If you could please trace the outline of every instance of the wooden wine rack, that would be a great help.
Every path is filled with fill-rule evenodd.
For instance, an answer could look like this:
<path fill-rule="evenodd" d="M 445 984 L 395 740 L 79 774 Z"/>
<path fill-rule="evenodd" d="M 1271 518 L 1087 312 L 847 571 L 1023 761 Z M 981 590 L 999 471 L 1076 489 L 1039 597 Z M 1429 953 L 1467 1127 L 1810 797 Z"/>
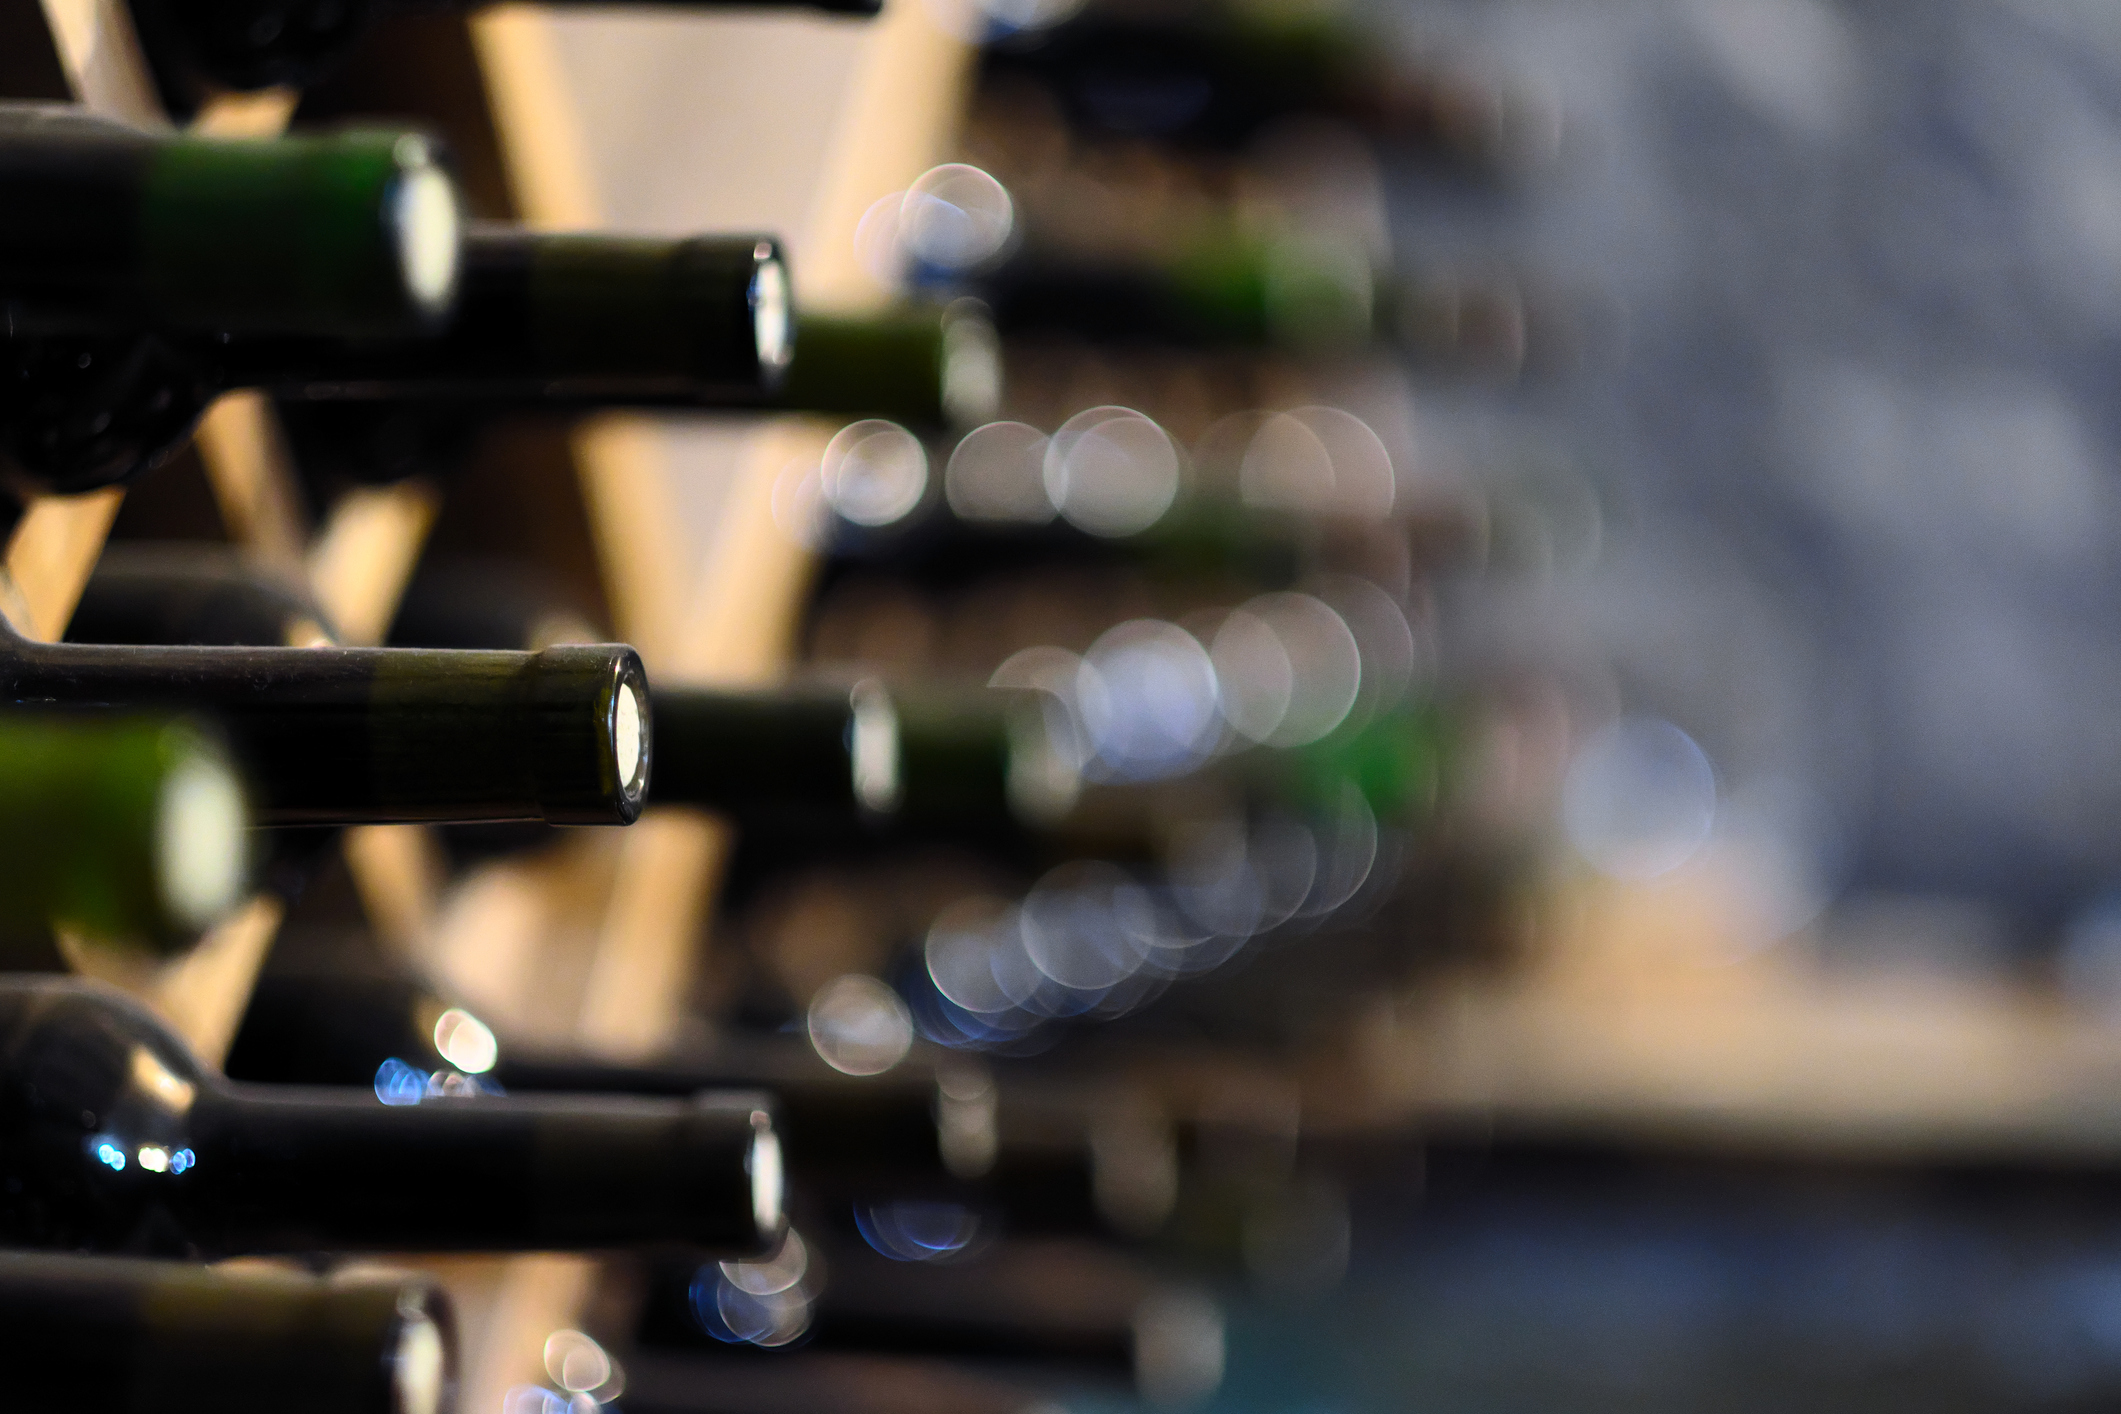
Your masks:
<path fill-rule="evenodd" d="M 653 205 L 657 228 L 773 230 L 787 238 L 805 306 L 854 310 L 887 297 L 856 256 L 854 230 L 868 207 L 947 154 L 968 70 L 966 48 L 931 22 L 918 0 L 896 0 L 880 21 L 714 15 L 555 16 L 527 6 L 500 6 L 465 20 L 422 18 L 433 51 L 394 50 L 388 113 L 437 125 L 459 153 L 474 206 L 545 229 L 598 229 Z M 434 841 L 419 827 L 371 827 L 347 832 L 345 858 L 377 935 L 437 972 L 515 1032 L 622 1056 L 650 1051 L 673 1035 L 701 955 L 728 829 L 690 812 L 652 811 L 630 830 L 575 830 L 556 848 L 449 877 Z M 807 554 L 775 525 L 772 500 L 781 477 L 814 461 L 833 428 L 795 419 L 725 419 L 695 427 L 605 415 L 558 434 L 574 482 L 530 540 L 584 538 L 615 629 L 641 649 L 653 681 L 770 682 L 783 666 L 808 573 Z M 194 446 L 226 538 L 261 563 L 303 574 L 350 643 L 379 640 L 437 519 L 469 496 L 509 521 L 508 481 L 473 476 L 446 491 L 419 481 L 346 495 L 309 525 L 269 402 L 240 393 L 221 399 L 203 422 Z M 588 1258 L 533 1255 L 424 1262 L 453 1289 L 465 1335 L 462 1409 L 497 1414 L 510 1387 L 543 1380 L 541 1349 L 550 1332 L 575 1324 L 598 1275 Z M 121 0 L 0 0 L 0 96 L 73 100 L 131 123 L 166 126 Z M 74 964 L 148 1000 L 211 1062 L 224 1054 L 282 918 L 278 903 L 255 899 L 183 961 L 153 967 L 69 939 Z M 120 491 L 33 503 L 5 547 L 0 609 L 25 634 L 59 637 L 121 508 Z M 295 117 L 296 94 L 273 92 L 210 101 L 195 125 L 220 134 L 272 134 Z M 659 137 L 648 149 L 623 140 L 629 120 Z"/>

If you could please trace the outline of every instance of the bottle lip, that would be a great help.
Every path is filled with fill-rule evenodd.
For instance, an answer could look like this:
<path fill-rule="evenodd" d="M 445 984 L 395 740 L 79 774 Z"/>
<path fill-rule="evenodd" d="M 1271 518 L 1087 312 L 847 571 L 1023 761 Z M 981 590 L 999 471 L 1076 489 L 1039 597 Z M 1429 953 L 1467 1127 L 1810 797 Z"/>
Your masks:
<path fill-rule="evenodd" d="M 172 924 L 187 935 L 203 931 L 234 907 L 243 890 L 247 873 L 246 831 L 248 811 L 241 784 L 226 757 L 187 728 L 175 728 L 166 733 L 166 749 L 171 759 L 161 781 L 155 807 L 153 855 L 157 889 Z"/>
<path fill-rule="evenodd" d="M 393 1414 L 451 1414 L 455 1406 L 455 1373 L 451 1339 L 432 1308 L 411 1291 L 400 1298 L 398 1324 L 389 1359 Z"/>
<path fill-rule="evenodd" d="M 760 239 L 753 248 L 754 270 L 748 293 L 753 319 L 755 346 L 759 367 L 769 385 L 776 387 L 794 355 L 796 322 L 792 288 L 786 261 L 776 242 Z"/>
<path fill-rule="evenodd" d="M 764 1110 L 752 1113 L 753 1136 L 746 1158 L 746 1170 L 750 1180 L 753 1219 L 762 1241 L 769 1244 L 779 1236 L 785 1224 L 785 1179 L 782 1149 L 778 1134 Z"/>
<path fill-rule="evenodd" d="M 890 815 L 897 811 L 902 795 L 902 753 L 899 715 L 887 689 L 876 680 L 864 680 L 850 691 L 852 717 L 849 745 L 850 767 L 855 798 L 864 811 L 873 815 Z"/>
<path fill-rule="evenodd" d="M 387 216 L 400 279 L 416 311 L 429 321 L 439 321 L 454 304 L 461 266 L 465 223 L 458 202 L 456 186 L 439 163 L 433 144 L 419 134 L 404 134 L 394 143 L 391 154 L 399 169 L 388 196 Z"/>

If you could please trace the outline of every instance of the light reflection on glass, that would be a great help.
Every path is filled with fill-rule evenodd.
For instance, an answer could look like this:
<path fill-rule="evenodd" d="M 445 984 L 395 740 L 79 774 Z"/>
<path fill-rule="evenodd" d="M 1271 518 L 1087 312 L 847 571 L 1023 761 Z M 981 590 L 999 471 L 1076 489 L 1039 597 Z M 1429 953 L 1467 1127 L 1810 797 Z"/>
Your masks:
<path fill-rule="evenodd" d="M 1345 720 L 1357 700 L 1362 680 L 1362 658 L 1354 634 L 1336 610 L 1313 595 L 1278 591 L 1253 598 L 1228 615 L 1215 633 L 1210 657 L 1218 674 L 1223 715 L 1233 729 L 1254 742 L 1276 747 L 1302 746 L 1319 740 Z"/>
<path fill-rule="evenodd" d="M 1644 881 L 1670 872 L 1691 860 L 1710 837 L 1717 812 L 1716 775 L 1700 746 L 1675 724 L 1656 718 L 1625 717 L 1595 734 L 1577 753 L 1569 769 L 1563 796 L 1563 821 L 1571 844 L 1591 866 L 1617 879 Z"/>
<path fill-rule="evenodd" d="M 1078 993 L 1102 994 L 1133 975 L 1145 961 L 1138 950 L 1127 946 L 1127 933 L 1114 926 L 1114 899 L 1137 891 L 1117 866 L 1078 860 L 1050 871 L 1025 897 L 1018 916 L 1026 956 L 1045 979 Z"/>
<path fill-rule="evenodd" d="M 896 221 L 896 240 L 905 253 L 924 265 L 952 272 L 968 271 L 985 263 L 1004 250 L 1015 230 L 1015 206 L 1007 190 L 990 174 L 966 163 L 945 163 L 922 174 L 901 198 Z"/>
<path fill-rule="evenodd" d="M 1384 442 L 1366 422 L 1341 408 L 1307 406 L 1265 417 L 1253 432 L 1240 462 L 1239 487 L 1246 504 L 1262 508 L 1309 514 L 1339 514 L 1380 520 L 1392 513 L 1397 477 Z"/>
<path fill-rule="evenodd" d="M 919 506 L 927 490 L 929 472 L 927 452 L 918 438 L 896 423 L 880 419 L 863 419 L 841 429 L 824 448 L 819 467 L 819 488 L 826 502 L 842 517 L 860 526 L 877 527 L 896 523 Z"/>
<path fill-rule="evenodd" d="M 944 472 L 944 493 L 953 512 L 965 520 L 1034 523 L 1049 522 L 1057 512 L 1044 483 L 1044 465 L 1049 439 L 1037 429 L 1021 422 L 1001 421 L 986 424 L 966 434 L 952 452 Z"/>
<path fill-rule="evenodd" d="M 429 1073 L 398 1058 L 388 1058 L 378 1067 L 374 1080 L 374 1092 L 378 1100 L 385 1105 L 404 1106 L 419 1104 L 427 1095 Z"/>
<path fill-rule="evenodd" d="M 1221 737 L 1220 693 L 1215 667 L 1206 649 L 1185 629 L 1162 620 L 1138 619 L 1109 629 L 1092 645 L 1077 676 L 1076 702 L 1097 756 L 1092 774 L 1118 780 L 1153 780 L 1184 773 L 1203 762 Z"/>
<path fill-rule="evenodd" d="M 1177 447 L 1159 424 L 1139 412 L 1119 406 L 1102 406 L 1078 413 L 1056 430 L 1045 449 L 1043 475 L 1045 493 L 1067 521 L 1090 534 L 1109 537 L 1133 535 L 1150 528 L 1169 508 L 1180 490 L 1180 461 Z"/>
<path fill-rule="evenodd" d="M 478 1074 L 491 1070 L 498 1060 L 498 1042 L 491 1029 L 469 1012 L 460 1008 L 451 1008 L 444 1011 L 435 1024 L 433 1038 L 437 1052 L 455 1068 L 467 1074 Z"/>
<path fill-rule="evenodd" d="M 792 1231 L 773 1260 L 754 1263 L 717 1263 L 700 1268 L 690 1287 L 690 1302 L 696 1322 L 707 1334 L 724 1343 L 778 1347 L 800 1339 L 810 1325 L 811 1297 L 802 1278 L 813 1275 L 807 1249 Z"/>
<path fill-rule="evenodd" d="M 573 1403 L 569 1398 L 541 1386 L 519 1385 L 509 1388 L 503 1399 L 503 1414 L 573 1414 Z"/>
<path fill-rule="evenodd" d="M 904 1059 L 910 1050 L 914 1037 L 910 1014 L 896 993 L 879 979 L 861 974 L 846 974 L 827 983 L 812 999 L 806 1014 L 806 1030 L 815 1052 L 832 1068 L 848 1075 L 869 1076 L 887 1071 Z"/>
<path fill-rule="evenodd" d="M 856 1204 L 853 1211 L 856 1225 L 866 1244 L 883 1256 L 901 1262 L 944 1262 L 965 1254 L 981 1237 L 982 1223 L 978 1214 L 959 1204 L 923 1200 Z"/>
<path fill-rule="evenodd" d="M 944 998 L 972 1014 L 993 1015 L 1007 1011 L 1013 999 L 1000 988 L 989 961 L 1003 940 L 1016 933 L 1015 908 L 999 899 L 974 897 L 953 902 L 934 919 L 924 943 L 923 955 L 930 982 Z"/>
<path fill-rule="evenodd" d="M 559 1329 L 548 1336 L 543 1348 L 543 1363 L 548 1376 L 561 1390 L 589 1396 L 597 1403 L 608 1403 L 623 1393 L 625 1381 L 622 1368 L 595 1339 L 576 1329 Z"/>
<path fill-rule="evenodd" d="M 723 1277 L 741 1290 L 755 1296 L 770 1296 L 788 1290 L 804 1280 L 810 1269 L 810 1249 L 792 1227 L 784 1236 L 780 1247 L 771 1257 L 749 1261 L 725 1261 L 719 1264 Z"/>

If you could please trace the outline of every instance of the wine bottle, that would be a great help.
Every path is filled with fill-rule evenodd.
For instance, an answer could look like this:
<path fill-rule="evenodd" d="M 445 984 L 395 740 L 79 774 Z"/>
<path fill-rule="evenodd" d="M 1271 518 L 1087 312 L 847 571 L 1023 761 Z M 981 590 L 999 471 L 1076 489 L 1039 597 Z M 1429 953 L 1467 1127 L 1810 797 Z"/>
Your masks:
<path fill-rule="evenodd" d="M 796 342 L 786 260 L 775 237 L 748 235 L 660 239 L 532 232 L 493 223 L 475 223 L 465 232 L 460 295 L 455 309 L 434 337 L 323 339 L 229 336 L 214 340 L 202 354 L 222 386 L 258 386 L 283 398 L 509 400 L 555 405 L 751 405 L 779 387 Z"/>
<path fill-rule="evenodd" d="M 0 1239 L 26 1247 L 221 1254 L 323 1250 L 555 1250 L 678 1241 L 740 1254 L 766 1250 L 779 1238 L 782 1178 L 770 1101 L 757 1092 L 715 1092 L 686 1101 L 573 1097 L 440 1099 L 386 1106 L 370 1091 L 240 1085 L 213 1076 L 148 1012 L 114 991 L 72 978 L 0 978 Z"/>
<path fill-rule="evenodd" d="M 869 1227 L 866 1244 L 824 1241 L 818 1231 L 806 1232 L 803 1281 L 792 1288 L 806 1348 L 815 1351 L 869 1351 L 1061 1365 L 1131 1380 L 1154 1398 L 1183 1388 L 1197 1398 L 1213 1391 L 1221 1381 L 1224 1347 L 1222 1316 L 1213 1299 L 1155 1281 L 1138 1261 L 1081 1242 L 1012 1240 L 955 1247 L 943 1213 L 907 1214 L 897 1226 Z M 728 1263 L 689 1267 L 673 1263 L 656 1270 L 638 1332 L 644 1347 L 726 1346 L 752 1329 L 747 1307 L 776 1301 L 780 1292 L 759 1297 L 749 1264 Z"/>
<path fill-rule="evenodd" d="M 55 928 L 154 952 L 174 951 L 190 943 L 228 911 L 243 894 L 250 867 L 244 787 L 212 734 L 186 723 L 144 718 L 94 721 L 15 711 L 0 722 L 0 936 L 29 939 Z"/>
<path fill-rule="evenodd" d="M 659 754 L 652 802 L 722 811 L 743 819 L 818 816 L 862 820 L 880 820 L 897 810 L 901 786 L 899 720 L 891 699 L 879 684 L 865 681 L 850 688 L 731 691 L 686 687 L 659 689 L 653 707 Z"/>
<path fill-rule="evenodd" d="M 296 1408 L 321 1414 L 452 1414 L 456 1406 L 456 1335 L 449 1298 L 431 1279 L 407 1273 L 349 1269 L 326 1278 L 256 1266 L 209 1267 L 140 1259 L 0 1252 L 0 1324 L 9 1344 L 8 1405 L 24 1414 L 156 1414 L 192 1406 L 237 1414 L 274 1414 Z"/>
<path fill-rule="evenodd" d="M 457 193 L 429 138 L 408 132 L 355 131 L 268 139 L 227 139 L 145 132 L 63 105 L 0 103 L 0 292 L 11 342 L 42 335 L 91 335 L 142 328 L 299 335 L 398 335 L 430 329 L 446 314 L 455 296 L 460 237 Z"/>
<path fill-rule="evenodd" d="M 73 708 L 195 711 L 211 715 L 252 777 L 256 821 L 270 826 L 375 822 L 541 820 L 557 824 L 628 824 L 637 816 L 645 797 L 651 752 L 646 678 L 634 650 L 621 645 L 563 646 L 532 653 L 337 648 L 112 646 L 31 642 L 0 625 L 0 691 L 8 703 Z"/>
<path fill-rule="evenodd" d="M 166 104 L 174 113 L 190 114 L 213 87 L 246 91 L 278 86 L 302 87 L 314 82 L 357 46 L 377 19 L 392 12 L 472 11 L 481 8 L 480 0 L 443 0 L 440 4 L 411 0 L 130 0 L 131 13 Z M 811 10 L 862 17 L 875 16 L 882 0 L 665 0 L 684 8 L 715 10 Z"/>
<path fill-rule="evenodd" d="M 900 788 L 899 731 L 895 707 L 880 687 L 866 682 L 853 685 L 802 685 L 775 689 L 729 690 L 687 686 L 658 688 L 652 702 L 657 752 L 653 799 L 658 804 L 698 807 L 748 820 L 777 819 L 805 823 L 821 817 L 871 823 L 893 812 Z M 548 585 L 509 574 L 504 565 L 444 560 L 426 564 L 401 598 L 389 640 L 408 647 L 519 648 L 551 640 L 553 632 L 593 633 L 587 615 L 553 594 Z"/>
<path fill-rule="evenodd" d="M 1051 28 L 1019 32 L 987 45 L 981 60 L 985 83 L 1035 81 L 1051 93 L 1072 126 L 1085 134 L 1162 140 L 1216 148 L 1241 147 L 1277 120 L 1305 114 L 1333 117 L 1470 171 L 1502 175 L 1545 157 L 1554 143 L 1552 114 L 1527 95 L 1443 66 L 1413 67 L 1394 58 L 1388 38 L 1314 6 L 1223 4 L 1193 6 L 1189 13 L 1145 13 L 1132 7 L 1100 3 Z"/>
<path fill-rule="evenodd" d="M 790 410 L 886 418 L 919 428 L 970 427 L 994 418 L 1002 397 L 1003 368 L 1000 347 L 986 310 L 975 300 L 958 300 L 944 306 L 910 305 L 875 315 L 854 316 L 804 312 L 797 319 L 797 350 L 775 403 Z"/>
<path fill-rule="evenodd" d="M 1035 829 L 1053 826 L 1071 810 L 1081 789 L 1080 765 L 1055 737 L 1042 694 L 976 688 L 955 690 L 911 687 L 896 690 L 902 789 L 894 826 L 903 833 L 937 832 L 954 836 L 973 831 Z"/>
<path fill-rule="evenodd" d="M 527 1050 L 501 1039 L 468 1009 L 452 1003 L 408 973 L 385 969 L 377 957 L 374 970 L 320 972 L 269 967 L 259 978 L 224 1066 L 234 1079 L 285 1084 L 424 1087 L 439 1092 L 496 1087 L 507 1093 L 543 1092 L 684 1096 L 708 1089 L 762 1089 L 776 1097 L 777 1131 L 790 1175 L 799 1180 L 830 1173 L 856 1189 L 885 1192 L 935 1174 L 974 1178 L 994 1162 L 994 1090 L 977 1061 L 952 1057 L 949 1062 L 908 1059 L 879 1075 L 853 1076 L 831 1069 L 807 1044 L 788 1037 L 764 1037 L 632 1065 L 611 1064 L 573 1053 Z"/>
<path fill-rule="evenodd" d="M 1512 378 L 1543 350 L 1522 290 L 1512 279 L 1398 275 L 1377 269 L 1360 246 L 1328 239 L 1293 237 L 1262 239 L 1234 234 L 1199 236 L 1146 256 L 1058 251 L 1028 241 L 1021 252 L 973 282 L 1003 336 L 1042 331 L 1121 343 L 1171 344 L 1197 347 L 1272 346 L 1307 355 L 1345 353 L 1383 345 L 1451 370 Z"/>
<path fill-rule="evenodd" d="M 896 1198 L 953 1203 L 1000 1214 L 1011 1227 L 1030 1231 L 1152 1233 L 1166 1217 L 1178 1183 L 1175 1133 L 1161 1114 L 1121 1087 L 1035 1084 L 1026 1077 L 999 1089 L 983 1064 L 968 1056 L 914 1054 L 876 1075 L 849 1075 L 833 1069 L 809 1046 L 784 1035 L 732 1034 L 713 1047 L 622 1066 L 575 1054 L 521 1048 L 378 953 L 349 968 L 344 946 L 333 947 L 329 968 L 270 965 L 260 977 L 225 1064 L 231 1078 L 284 1084 L 369 1085 L 411 1096 L 487 1090 L 675 1096 L 733 1087 L 764 1090 L 777 1100 L 777 1129 L 790 1173 L 807 1195 L 828 1204 Z"/>
<path fill-rule="evenodd" d="M 303 584 L 243 558 L 229 547 L 204 544 L 124 541 L 107 544 L 65 630 L 66 642 L 111 645 L 271 646 L 312 647 L 333 644 L 337 637 L 326 612 Z"/>
<path fill-rule="evenodd" d="M 654 694 L 656 765 L 653 801 L 729 813 L 749 825 L 813 835 L 820 828 L 856 826 L 865 836 L 881 829 L 980 829 L 1053 819 L 1072 801 L 1077 782 L 1071 765 L 1052 740 L 1039 705 L 1012 693 L 927 687 L 889 691 L 866 679 L 852 687 L 802 683 L 775 689 L 734 690 L 662 686 Z M 545 640 L 554 624 L 571 623 L 588 632 L 584 617 L 541 588 L 510 577 L 495 566 L 441 562 L 424 567 L 401 600 L 391 642 L 430 647 L 518 647 Z"/>
<path fill-rule="evenodd" d="M 454 427 L 497 406 L 757 406 L 778 384 L 793 345 L 786 270 L 777 241 L 761 236 L 649 240 L 593 235 L 547 235 L 482 224 L 463 237 L 462 298 L 433 329 L 369 331 L 356 338 L 323 337 L 305 331 L 0 340 L 0 451 L 17 475 L 52 490 L 75 491 L 132 480 L 176 451 L 211 400 L 233 387 L 262 386 L 279 393 L 300 452 L 310 449 L 303 424 L 347 400 L 385 405 L 367 418 L 395 419 L 446 445 L 455 445 Z M 330 424 L 321 436 L 347 443 L 346 428 Z"/>

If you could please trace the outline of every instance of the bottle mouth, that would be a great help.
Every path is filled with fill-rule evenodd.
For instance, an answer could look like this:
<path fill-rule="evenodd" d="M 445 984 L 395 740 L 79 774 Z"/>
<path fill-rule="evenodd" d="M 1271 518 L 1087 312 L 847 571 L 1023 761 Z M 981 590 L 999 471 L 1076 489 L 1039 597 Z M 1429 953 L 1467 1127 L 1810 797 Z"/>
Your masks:
<path fill-rule="evenodd" d="M 449 1379 L 448 1345 L 437 1322 L 423 1310 L 404 1312 L 395 1348 L 390 1358 L 394 1402 L 391 1414 L 446 1414 Z"/>
<path fill-rule="evenodd" d="M 753 1217 L 758 1233 L 769 1240 L 780 1232 L 784 1223 L 784 1171 L 781 1145 L 777 1133 L 763 1112 L 753 1114 L 754 1133 L 746 1161 L 746 1169 L 750 1179 Z"/>
<path fill-rule="evenodd" d="M 245 828 L 246 810 L 241 788 L 230 766 L 216 757 L 186 753 L 162 781 L 154 828 L 156 881 L 172 921 L 185 932 L 203 931 L 233 907 L 243 888 L 246 872 Z"/>
<path fill-rule="evenodd" d="M 863 681 L 851 691 L 852 718 L 850 760 L 855 797 L 864 810 L 878 815 L 894 813 L 900 803 L 902 788 L 900 722 L 887 690 L 875 681 Z"/>
<path fill-rule="evenodd" d="M 999 337 L 984 303 L 968 298 L 955 301 L 946 310 L 943 327 L 941 385 L 941 403 L 943 413 L 952 426 L 968 428 L 994 421 L 999 414 L 1004 388 L 1003 355 Z"/>
<path fill-rule="evenodd" d="M 770 241 L 760 241 L 754 248 L 755 269 L 749 292 L 758 362 L 762 370 L 777 374 L 786 369 L 793 356 L 795 324 L 791 286 L 785 261 Z"/>
<path fill-rule="evenodd" d="M 430 318 L 440 318 L 453 303 L 459 272 L 462 243 L 462 222 L 453 182 L 436 163 L 431 143 L 409 134 L 398 141 L 392 153 L 401 167 L 391 198 L 389 215 L 402 282 L 419 310 Z"/>
<path fill-rule="evenodd" d="M 638 797 L 644 790 L 647 759 L 647 741 L 644 729 L 645 713 L 639 686 L 623 678 L 617 685 L 614 695 L 612 734 L 615 771 L 623 793 L 630 798 Z"/>

